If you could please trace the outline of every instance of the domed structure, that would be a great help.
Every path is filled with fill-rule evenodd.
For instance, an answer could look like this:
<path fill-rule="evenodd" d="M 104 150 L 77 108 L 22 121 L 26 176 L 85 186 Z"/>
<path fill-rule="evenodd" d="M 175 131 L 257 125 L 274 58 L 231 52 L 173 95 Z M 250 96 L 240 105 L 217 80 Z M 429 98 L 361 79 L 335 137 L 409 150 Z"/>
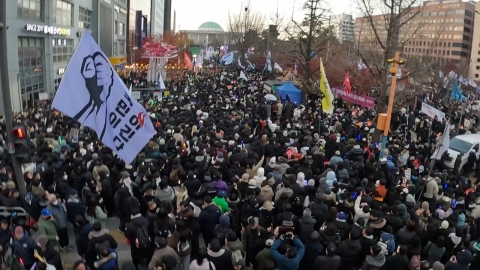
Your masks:
<path fill-rule="evenodd" d="M 220 25 L 214 22 L 209 21 L 204 23 L 199 26 L 198 30 L 207 31 L 223 32 L 224 31 Z"/>

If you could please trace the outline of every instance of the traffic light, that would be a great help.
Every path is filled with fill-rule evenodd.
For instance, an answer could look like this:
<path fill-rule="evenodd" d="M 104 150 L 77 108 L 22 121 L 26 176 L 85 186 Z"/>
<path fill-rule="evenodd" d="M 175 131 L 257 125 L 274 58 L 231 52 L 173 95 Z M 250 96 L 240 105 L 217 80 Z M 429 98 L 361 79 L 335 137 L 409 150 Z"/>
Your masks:
<path fill-rule="evenodd" d="M 12 130 L 12 131 L 14 138 L 14 142 L 15 155 L 19 160 L 22 163 L 31 163 L 30 148 L 28 134 L 27 134 L 25 126 L 15 126 Z"/>

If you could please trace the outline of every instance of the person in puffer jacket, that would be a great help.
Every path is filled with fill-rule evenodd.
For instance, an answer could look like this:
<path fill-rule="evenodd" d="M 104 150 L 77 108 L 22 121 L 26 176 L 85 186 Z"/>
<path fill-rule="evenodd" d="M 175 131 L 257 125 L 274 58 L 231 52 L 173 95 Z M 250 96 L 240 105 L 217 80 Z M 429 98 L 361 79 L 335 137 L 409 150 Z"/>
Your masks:
<path fill-rule="evenodd" d="M 335 182 L 336 184 L 337 182 L 337 181 L 335 173 L 332 171 L 331 171 L 327 173 L 326 179 L 326 183 L 329 188 L 332 188 Z"/>
<path fill-rule="evenodd" d="M 385 263 L 386 259 L 384 255 L 381 251 L 382 251 L 381 248 L 377 243 L 370 248 L 371 255 L 367 255 L 366 259 L 363 264 L 361 268 L 363 270 L 369 270 L 380 269 Z"/>
<path fill-rule="evenodd" d="M 225 213 L 230 211 L 230 209 L 228 205 L 228 203 L 225 198 L 226 197 L 226 193 L 225 191 L 221 191 L 219 192 L 218 192 L 217 196 L 216 196 L 212 199 L 213 203 L 219 207 L 222 213 Z"/>
<path fill-rule="evenodd" d="M 214 182 L 214 188 L 217 193 L 217 194 L 222 191 L 226 192 L 228 189 L 227 185 L 221 178 L 217 178 Z"/>
<path fill-rule="evenodd" d="M 305 183 L 305 174 L 303 172 L 299 172 L 297 175 L 297 179 L 296 182 L 299 186 L 303 188 L 306 184 Z"/>
<path fill-rule="evenodd" d="M 156 196 L 158 200 L 167 202 L 172 203 L 175 197 L 175 193 L 174 189 L 170 186 L 168 185 L 168 181 L 167 181 L 164 179 L 162 179 L 159 184 L 157 189 L 155 193 L 155 197 Z"/>
<path fill-rule="evenodd" d="M 380 238 L 379 243 L 383 243 L 384 244 L 378 244 L 381 245 L 385 244 L 386 246 L 386 251 L 388 251 L 388 255 L 390 255 L 394 253 L 395 251 L 395 242 L 394 235 L 390 233 L 384 232 L 382 232 L 380 236 Z"/>
<path fill-rule="evenodd" d="M 261 187 L 261 183 L 265 180 L 266 180 L 266 178 L 264 174 L 264 168 L 260 167 L 257 171 L 257 175 L 252 178 L 256 181 L 256 183 L 257 187 Z"/>

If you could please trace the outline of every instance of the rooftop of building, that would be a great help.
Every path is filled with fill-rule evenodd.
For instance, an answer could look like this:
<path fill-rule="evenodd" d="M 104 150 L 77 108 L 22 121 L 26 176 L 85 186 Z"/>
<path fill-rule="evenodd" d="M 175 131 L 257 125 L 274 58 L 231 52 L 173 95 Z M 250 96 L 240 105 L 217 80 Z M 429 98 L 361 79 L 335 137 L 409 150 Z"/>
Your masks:
<path fill-rule="evenodd" d="M 223 32 L 224 31 L 222 27 L 217 23 L 210 21 L 202 23 L 199 27 L 198 30 L 207 31 L 219 31 Z"/>

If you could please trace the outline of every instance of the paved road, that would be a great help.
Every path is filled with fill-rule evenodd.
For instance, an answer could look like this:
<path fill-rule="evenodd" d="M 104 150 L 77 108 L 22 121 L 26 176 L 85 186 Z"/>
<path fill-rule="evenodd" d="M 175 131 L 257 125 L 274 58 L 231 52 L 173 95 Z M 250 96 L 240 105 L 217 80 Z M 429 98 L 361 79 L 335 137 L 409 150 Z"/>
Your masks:
<path fill-rule="evenodd" d="M 119 224 L 119 220 L 111 218 L 107 220 L 106 226 L 110 234 L 114 237 L 118 244 L 117 250 L 119 257 L 119 266 L 124 262 L 131 260 L 130 251 L 130 246 L 126 244 L 124 234 L 117 230 Z M 67 253 L 63 252 L 60 253 L 63 261 L 64 268 L 68 269 L 72 269 L 73 265 L 76 261 L 80 259 L 80 258 L 76 250 L 75 243 L 75 238 L 72 227 L 69 227 L 69 233 L 70 243 L 74 248 L 73 250 Z"/>
<path fill-rule="evenodd" d="M 117 241 L 118 245 L 117 251 L 119 256 L 119 266 L 121 266 L 123 262 L 131 261 L 130 246 L 126 244 L 124 234 L 117 230 L 119 224 L 119 220 L 115 218 L 109 218 L 106 223 L 106 226 L 110 233 L 114 238 Z M 69 227 L 69 233 L 70 243 L 74 248 L 73 250 L 67 253 L 60 253 L 63 263 L 65 269 L 72 269 L 73 265 L 80 257 L 76 251 L 75 242 L 75 238 L 72 227 Z M 205 244 L 201 235 L 199 238 L 199 244 L 201 248 L 205 248 Z"/>

